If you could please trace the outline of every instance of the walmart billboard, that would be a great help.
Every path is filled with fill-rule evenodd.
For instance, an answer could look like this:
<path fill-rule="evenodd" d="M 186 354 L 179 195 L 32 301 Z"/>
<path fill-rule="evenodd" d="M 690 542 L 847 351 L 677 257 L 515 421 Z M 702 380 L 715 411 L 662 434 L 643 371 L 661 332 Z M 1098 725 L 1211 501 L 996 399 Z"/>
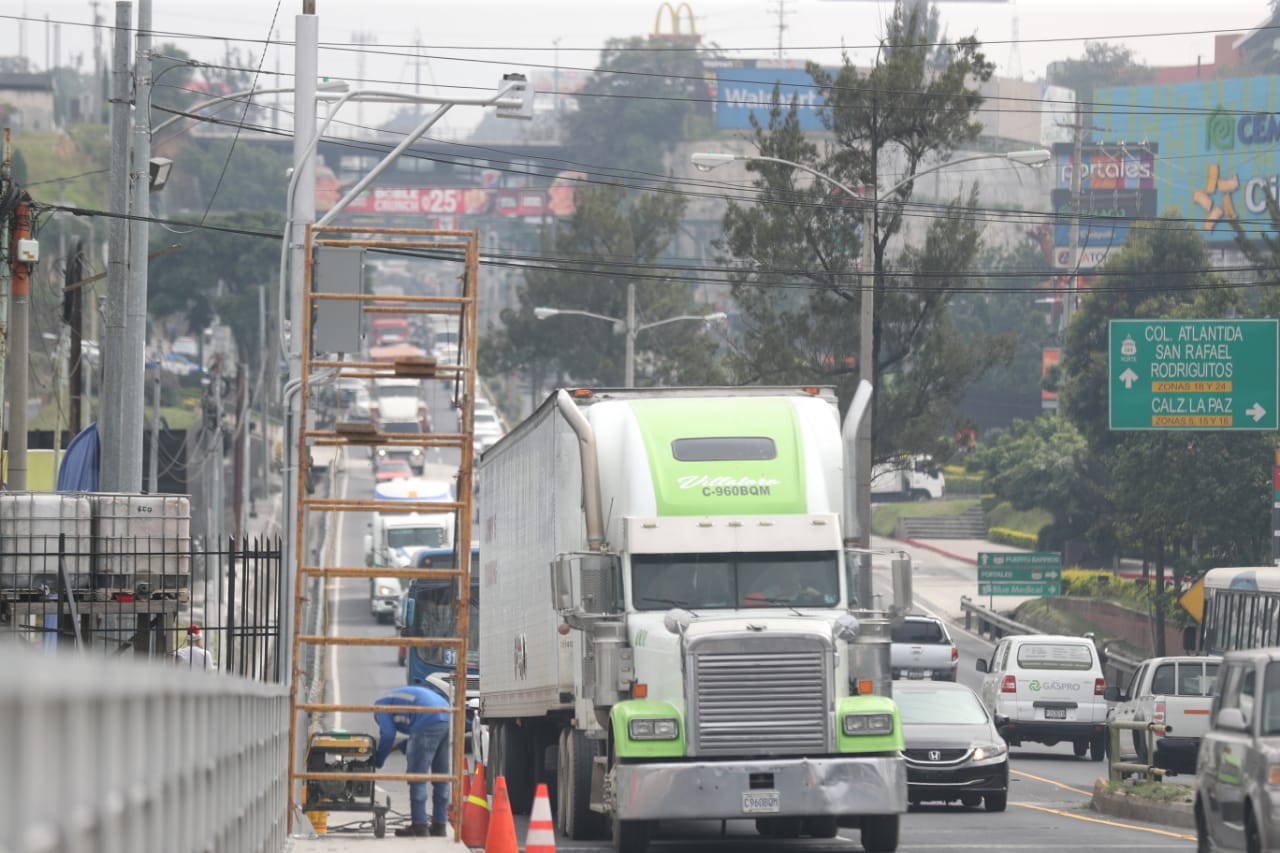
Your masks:
<path fill-rule="evenodd" d="M 1141 149 L 1145 143 L 1158 143 L 1156 178 L 1162 212 L 1175 207 L 1178 216 L 1199 223 L 1206 241 L 1220 247 L 1236 238 L 1227 220 L 1238 220 L 1246 230 L 1259 236 L 1271 230 L 1266 212 L 1266 194 L 1276 195 L 1280 170 L 1280 117 L 1274 110 L 1280 99 L 1280 76 L 1215 80 L 1181 84 L 1104 88 L 1094 92 L 1096 139 Z"/>
<path fill-rule="evenodd" d="M 820 90 L 803 67 L 752 67 L 745 63 L 737 67 L 707 67 L 707 74 L 714 72 L 714 101 L 717 129 L 747 129 L 751 128 L 749 116 L 753 114 L 761 126 L 767 127 L 775 83 L 779 88 L 779 97 L 784 110 L 795 100 L 797 107 L 797 115 L 801 129 L 809 131 L 820 131 L 824 128 L 817 112 L 823 101 Z"/>

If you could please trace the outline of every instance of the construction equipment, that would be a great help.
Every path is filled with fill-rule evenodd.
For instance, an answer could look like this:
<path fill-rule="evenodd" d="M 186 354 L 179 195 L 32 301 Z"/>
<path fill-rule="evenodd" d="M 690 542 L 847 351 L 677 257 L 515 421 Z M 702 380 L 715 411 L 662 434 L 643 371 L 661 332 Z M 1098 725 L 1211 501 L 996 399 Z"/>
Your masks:
<path fill-rule="evenodd" d="M 367 778 L 334 779 L 330 778 L 311 778 L 304 787 L 303 813 L 348 811 L 361 812 L 372 812 L 374 837 L 383 838 L 386 833 L 386 814 L 390 807 L 390 797 L 382 804 L 377 803 L 374 780 Z M 310 737 L 306 758 L 307 773 L 329 774 L 334 773 L 372 773 L 376 771 L 375 760 L 376 738 L 370 735 L 340 731 L 327 731 L 314 734 Z"/>

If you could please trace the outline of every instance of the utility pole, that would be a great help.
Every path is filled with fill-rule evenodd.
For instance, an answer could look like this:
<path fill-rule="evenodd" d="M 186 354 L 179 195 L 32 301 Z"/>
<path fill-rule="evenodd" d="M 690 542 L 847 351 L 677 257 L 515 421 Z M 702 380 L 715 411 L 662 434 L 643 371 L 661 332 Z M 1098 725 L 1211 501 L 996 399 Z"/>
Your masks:
<path fill-rule="evenodd" d="M 240 542 L 245 532 L 245 518 L 244 514 L 247 502 L 244 495 L 247 479 L 245 470 L 247 421 L 249 411 L 246 398 L 247 386 L 244 365 L 242 360 L 237 366 L 236 377 L 236 403 L 235 434 L 233 446 L 233 492 L 232 497 L 233 535 L 236 542 Z"/>
<path fill-rule="evenodd" d="M 100 121 L 102 116 L 103 102 L 103 94 L 106 89 L 106 83 L 104 79 L 104 68 L 102 56 L 102 19 L 98 12 L 99 0 L 90 0 L 89 4 L 93 12 L 93 28 L 94 50 L 93 57 L 94 65 L 93 84 L 91 88 L 91 101 L 88 113 L 94 121 Z"/>
<path fill-rule="evenodd" d="M 627 283 L 626 308 L 625 339 L 624 387 L 629 388 L 635 387 L 635 341 L 637 334 L 636 309 L 636 297 L 635 284 L 632 280 Z"/>
<path fill-rule="evenodd" d="M 64 317 L 70 331 L 70 341 L 68 362 L 69 428 L 73 435 L 83 430 L 82 403 L 83 384 L 82 377 L 83 287 L 80 283 L 83 276 L 83 241 L 78 237 L 73 246 L 72 255 L 67 259 L 64 280 Z"/>
<path fill-rule="evenodd" d="M 0 462 L 3 462 L 3 453 L 6 422 L 6 381 L 9 346 L 8 317 L 12 271 L 10 264 L 9 248 L 10 224 L 8 216 L 0 219 Z M 4 140 L 2 156 L 0 160 L 0 193 L 6 192 L 11 182 L 11 140 L 10 129 L 6 127 L 4 131 Z"/>
<path fill-rule="evenodd" d="M 1071 170 L 1071 219 L 1069 225 L 1069 254 L 1070 274 L 1067 293 L 1063 305 L 1063 341 L 1065 345 L 1071 318 L 1075 310 L 1078 288 L 1078 274 L 1080 267 L 1080 217 L 1083 168 L 1082 158 L 1083 138 L 1083 120 L 1081 103 L 1077 100 L 1072 128 L 1073 138 L 1073 148 Z"/>
<path fill-rule="evenodd" d="M 20 258 L 19 249 L 21 242 L 30 239 L 30 203 L 23 190 L 22 197 L 14 211 L 12 244 L 9 248 L 9 257 L 12 268 L 12 296 L 9 329 L 10 349 L 16 357 L 8 360 L 10 406 L 9 449 L 7 483 L 9 488 L 16 491 L 28 489 L 28 463 L 27 459 L 28 437 L 27 418 L 29 343 L 30 264 Z"/>
<path fill-rule="evenodd" d="M 131 16 L 131 2 L 117 2 L 112 67 L 112 94 L 110 130 L 110 208 L 113 215 L 109 227 L 107 277 L 108 281 L 101 346 L 103 372 L 101 388 L 100 426 L 102 431 L 100 486 L 104 492 L 125 491 L 123 459 L 125 445 L 122 392 L 126 350 L 125 312 L 128 295 L 128 268 L 129 148 L 130 104 L 129 31 Z"/>
<path fill-rule="evenodd" d="M 158 466 L 160 437 L 161 405 L 161 385 L 160 370 L 158 366 L 153 369 L 154 374 L 152 383 L 153 387 L 152 420 L 151 418 L 148 493 L 153 495 L 158 494 Z"/>
<path fill-rule="evenodd" d="M 129 274 L 124 332 L 124 346 L 118 395 L 121 399 L 120 430 L 116 445 L 122 453 L 117 490 L 127 492 L 141 492 L 143 477 L 142 468 L 145 396 L 145 344 L 149 254 L 150 184 L 151 139 L 149 110 L 151 83 L 151 52 L 152 0 L 139 0 L 135 60 L 133 128 L 129 252 Z"/>

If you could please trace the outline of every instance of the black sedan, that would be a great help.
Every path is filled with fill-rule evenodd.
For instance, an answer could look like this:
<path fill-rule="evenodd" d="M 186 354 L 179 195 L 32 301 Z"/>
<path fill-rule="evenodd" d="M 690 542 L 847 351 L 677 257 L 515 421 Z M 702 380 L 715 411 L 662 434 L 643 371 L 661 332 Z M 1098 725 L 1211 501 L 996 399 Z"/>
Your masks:
<path fill-rule="evenodd" d="M 1004 811 L 1007 804 L 1008 778 L 1008 747 L 1000 735 L 997 726 L 973 691 L 962 684 L 933 681 L 894 681 L 893 697 L 899 706 L 904 733 L 909 802 L 914 805 L 927 801 L 958 802 L 969 808 L 983 803 L 987 811 Z"/>

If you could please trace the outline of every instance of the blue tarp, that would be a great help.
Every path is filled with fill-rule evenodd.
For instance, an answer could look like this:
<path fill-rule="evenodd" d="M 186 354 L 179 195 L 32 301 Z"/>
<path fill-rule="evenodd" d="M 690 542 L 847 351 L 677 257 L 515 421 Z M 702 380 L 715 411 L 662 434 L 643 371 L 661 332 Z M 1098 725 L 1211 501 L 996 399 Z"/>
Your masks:
<path fill-rule="evenodd" d="M 100 436 L 95 423 L 91 424 L 73 438 L 67 448 L 58 472 L 56 486 L 58 491 L 70 491 L 95 492 L 99 490 L 100 456 Z"/>

